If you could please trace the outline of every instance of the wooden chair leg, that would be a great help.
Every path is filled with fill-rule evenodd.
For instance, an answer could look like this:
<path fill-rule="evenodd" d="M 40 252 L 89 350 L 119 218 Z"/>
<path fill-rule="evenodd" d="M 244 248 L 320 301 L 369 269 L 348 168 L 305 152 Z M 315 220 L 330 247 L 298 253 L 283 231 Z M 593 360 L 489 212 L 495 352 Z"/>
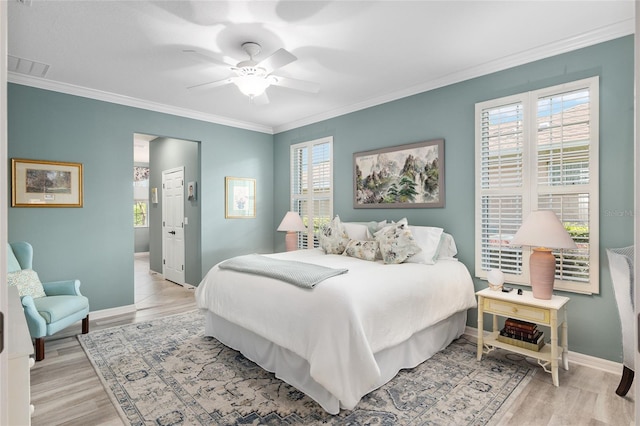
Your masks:
<path fill-rule="evenodd" d="M 622 397 L 626 396 L 633 382 L 634 376 L 634 371 L 625 366 L 624 366 L 621 380 L 616 390 L 616 394 Z"/>
<path fill-rule="evenodd" d="M 89 331 L 89 315 L 87 315 L 82 321 L 82 334 L 87 334 Z"/>
<path fill-rule="evenodd" d="M 44 359 L 45 355 L 44 342 L 44 338 L 36 338 L 35 341 L 35 359 L 36 361 L 40 361 Z"/>

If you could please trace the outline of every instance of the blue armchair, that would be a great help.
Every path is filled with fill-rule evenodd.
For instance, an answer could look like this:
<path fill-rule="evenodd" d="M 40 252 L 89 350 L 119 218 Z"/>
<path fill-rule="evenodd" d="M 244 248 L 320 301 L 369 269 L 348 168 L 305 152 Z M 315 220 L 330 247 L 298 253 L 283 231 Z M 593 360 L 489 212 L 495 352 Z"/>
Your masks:
<path fill-rule="evenodd" d="M 50 336 L 75 323 L 82 320 L 82 333 L 86 334 L 89 330 L 89 303 L 87 298 L 81 295 L 79 288 L 81 283 L 77 280 L 69 280 L 56 282 L 42 283 L 45 297 L 36 297 L 21 294 L 21 299 L 30 334 L 35 341 L 36 362 L 44 359 L 44 336 Z M 7 256 L 8 260 L 8 274 L 32 269 L 33 249 L 29 243 L 25 242 L 9 243 Z M 40 284 L 36 277 L 36 286 Z"/>

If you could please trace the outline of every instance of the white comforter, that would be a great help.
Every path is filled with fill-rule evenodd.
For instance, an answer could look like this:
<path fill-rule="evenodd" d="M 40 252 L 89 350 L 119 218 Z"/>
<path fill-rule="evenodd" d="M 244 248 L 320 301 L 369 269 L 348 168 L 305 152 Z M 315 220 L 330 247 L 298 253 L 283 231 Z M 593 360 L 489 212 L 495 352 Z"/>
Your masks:
<path fill-rule="evenodd" d="M 353 409 L 362 396 L 374 389 L 380 378 L 380 371 L 374 357 L 375 353 L 403 342 L 415 333 L 440 321 L 455 313 L 476 306 L 473 283 L 467 268 L 461 262 L 441 260 L 434 265 L 412 264 L 386 265 L 381 262 L 371 262 L 340 255 L 326 255 L 319 248 L 269 255 L 276 258 L 302 261 L 337 268 L 349 268 L 348 273 L 325 280 L 310 291 L 275 279 L 220 269 L 216 265 L 209 271 L 197 289 L 195 295 L 198 307 L 208 310 L 229 321 L 245 328 L 295 353 L 309 362 L 311 377 L 338 398 L 343 408 Z"/>

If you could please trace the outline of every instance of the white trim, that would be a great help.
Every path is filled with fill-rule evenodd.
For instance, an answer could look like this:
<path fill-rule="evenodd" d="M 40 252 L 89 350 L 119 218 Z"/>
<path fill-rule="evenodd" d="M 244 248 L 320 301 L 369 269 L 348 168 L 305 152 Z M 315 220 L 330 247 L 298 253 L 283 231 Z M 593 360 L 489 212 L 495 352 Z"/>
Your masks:
<path fill-rule="evenodd" d="M 133 313 L 137 311 L 136 304 L 127 305 L 118 307 L 105 309 L 96 311 L 91 311 L 89 314 L 91 320 L 103 319 L 125 314 Z"/>
<path fill-rule="evenodd" d="M 268 126 L 234 119 L 154 102 L 103 91 L 50 80 L 11 72 L 8 72 L 8 82 L 72 95 L 113 103 L 177 116 L 189 118 L 202 121 L 269 134 L 273 134 L 273 129 Z"/>
<path fill-rule="evenodd" d="M 5 313 L 1 333 L 5 343 L 5 348 L 0 354 L 0 424 L 8 424 L 9 420 L 8 412 L 11 387 L 8 377 L 9 362 L 8 364 L 9 342 L 8 336 L 10 323 L 8 305 L 7 266 L 8 195 L 8 185 L 5 184 L 0 192 L 2 198 L 0 204 L 0 312 Z M 8 16 L 7 2 L 3 1 L 0 5 L 0 174 L 6 177 L 8 173 L 8 152 L 7 131 L 8 123 L 7 100 L 7 76 L 8 32 L 7 28 Z M 26 406 L 19 409 L 26 409 Z"/>
<path fill-rule="evenodd" d="M 522 198 L 521 215 L 523 221 L 529 213 L 538 209 L 539 195 L 553 194 L 570 194 L 587 193 L 589 197 L 588 229 L 599 229 L 599 167 L 589 168 L 589 183 L 576 185 L 565 184 L 556 186 L 542 185 L 538 182 L 538 143 L 537 106 L 540 99 L 562 93 L 587 89 L 589 94 L 589 151 L 588 156 L 590 164 L 599 165 L 599 75 L 591 77 L 495 99 L 479 102 L 475 106 L 475 159 L 476 169 L 475 192 L 476 203 L 475 208 L 475 277 L 485 280 L 488 271 L 483 269 L 482 256 L 484 252 L 482 219 L 484 214 L 482 203 L 483 196 L 509 196 Z M 511 105 L 516 103 L 521 104 L 523 109 L 522 130 L 524 136 L 521 162 L 522 168 L 522 182 L 518 187 L 504 187 L 497 185 L 486 188 L 482 187 L 483 163 L 483 145 L 482 115 L 483 111 Z M 570 277 L 555 280 L 555 289 L 584 294 L 600 294 L 599 265 L 599 234 L 591 232 L 589 236 L 589 282 L 572 281 Z M 530 247 L 522 247 L 521 270 L 519 274 L 505 271 L 505 282 L 528 285 L 530 273 L 529 265 Z"/>
<path fill-rule="evenodd" d="M 313 248 L 314 242 L 314 227 L 311 225 L 315 219 L 313 207 L 314 201 L 327 198 L 329 199 L 329 220 L 333 219 L 333 196 L 334 192 L 333 169 L 333 135 L 309 141 L 297 143 L 290 145 L 290 180 L 289 184 L 290 194 L 290 210 L 300 213 L 294 205 L 294 200 L 298 200 L 305 199 L 309 206 L 307 235 L 306 248 Z M 300 193 L 294 193 L 294 176 L 302 171 L 297 169 L 294 159 L 294 155 L 297 150 L 306 148 L 308 151 L 308 161 L 306 173 L 306 180 L 309 187 L 314 186 L 313 149 L 315 146 L 329 144 L 329 166 L 330 188 L 327 195 L 316 198 L 315 191 L 309 190 L 306 194 Z"/>
<path fill-rule="evenodd" d="M 557 42 L 547 44 L 519 53 L 501 58 L 473 67 L 439 77 L 423 83 L 398 91 L 351 105 L 342 107 L 306 118 L 274 127 L 272 132 L 275 134 L 364 109 L 457 83 L 557 55 L 629 35 L 634 33 L 634 20 L 632 18 L 583 34 Z"/>
<path fill-rule="evenodd" d="M 568 354 L 570 363 L 576 364 L 595 369 L 616 375 L 620 375 L 622 371 L 623 367 L 622 363 L 616 362 L 571 351 L 569 351 Z M 477 328 L 466 326 L 464 334 L 474 339 L 474 342 L 477 338 Z M 484 330 L 484 335 L 488 336 L 490 332 Z"/>
<path fill-rule="evenodd" d="M 438 77 L 423 83 L 395 92 L 317 114 L 298 120 L 272 127 L 186 109 L 64 83 L 10 72 L 7 77 L 9 82 L 129 106 L 228 126 L 270 134 L 279 133 L 326 120 L 403 98 L 432 90 L 517 66 L 629 35 L 634 33 L 635 27 L 634 18 L 626 20 L 560 41 L 544 45 L 456 72 Z"/>

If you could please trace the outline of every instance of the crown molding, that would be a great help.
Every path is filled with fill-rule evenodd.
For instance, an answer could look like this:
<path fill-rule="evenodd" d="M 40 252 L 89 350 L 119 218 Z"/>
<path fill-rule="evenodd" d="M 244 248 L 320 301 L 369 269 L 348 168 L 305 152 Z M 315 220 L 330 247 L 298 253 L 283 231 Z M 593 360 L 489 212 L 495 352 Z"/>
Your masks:
<path fill-rule="evenodd" d="M 13 72 L 8 72 L 8 82 L 77 96 L 138 108 L 217 124 L 254 131 L 269 134 L 273 134 L 273 130 L 271 127 L 215 115 L 140 99 L 103 91 L 50 80 L 21 74 Z"/>
<path fill-rule="evenodd" d="M 511 68 L 521 65 L 611 40 L 633 34 L 635 30 L 634 18 L 626 20 L 560 41 L 539 46 L 535 48 L 512 55 L 494 60 L 490 62 L 456 72 L 398 91 L 350 105 L 334 109 L 321 114 L 315 115 L 274 127 L 274 134 L 294 129 L 368 108 L 457 83 Z"/>
<path fill-rule="evenodd" d="M 11 72 L 8 73 L 8 82 L 13 83 L 129 106 L 198 120 L 253 131 L 270 134 L 280 133 L 393 101 L 521 65 L 629 35 L 635 32 L 635 20 L 631 18 L 626 20 L 560 41 L 539 46 L 535 48 L 437 78 L 405 89 L 338 108 L 273 127 L 258 124 L 158 103 L 112 93 L 25 75 Z"/>

